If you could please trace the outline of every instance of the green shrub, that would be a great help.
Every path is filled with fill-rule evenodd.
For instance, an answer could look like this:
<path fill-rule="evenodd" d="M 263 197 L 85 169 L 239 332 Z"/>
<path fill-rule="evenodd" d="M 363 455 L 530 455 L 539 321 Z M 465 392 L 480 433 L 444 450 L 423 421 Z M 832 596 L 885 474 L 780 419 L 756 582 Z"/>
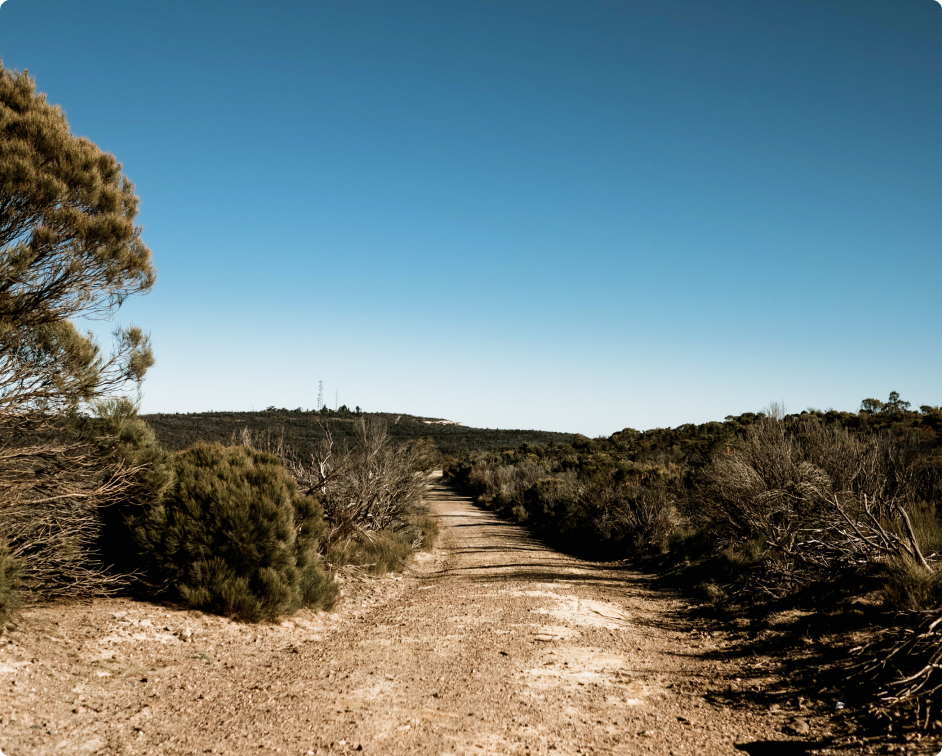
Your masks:
<path fill-rule="evenodd" d="M 421 549 L 424 551 L 430 551 L 433 547 L 436 539 L 440 532 L 438 521 L 434 517 L 426 516 L 415 516 L 412 521 L 412 526 L 421 542 Z"/>
<path fill-rule="evenodd" d="M 173 484 L 175 477 L 173 454 L 159 444 L 153 430 L 138 414 L 136 405 L 122 397 L 100 402 L 94 407 L 96 419 L 89 423 L 99 447 L 125 469 L 134 471 L 128 477 L 128 486 L 118 499 L 99 509 L 102 525 L 99 541 L 100 561 L 119 573 L 132 574 L 139 568 L 139 555 L 131 532 L 130 523 L 139 519 L 145 511 L 159 502 Z"/>
<path fill-rule="evenodd" d="M 518 504 L 511 507 L 509 514 L 511 519 L 518 523 L 523 523 L 528 519 L 529 513 L 525 506 L 521 504 Z"/>
<path fill-rule="evenodd" d="M 269 620 L 305 606 L 329 608 L 336 596 L 336 588 L 322 570 L 318 550 L 325 529 L 318 501 L 298 493 L 294 481 L 276 457 L 244 447 L 199 444 L 175 455 L 176 480 L 161 501 L 151 503 L 142 516 L 132 519 L 132 530 L 153 575 L 161 575 L 175 594 L 193 607 L 249 621 Z"/>
<path fill-rule="evenodd" d="M 6 544 L 0 541 L 0 633 L 8 620 L 12 617 L 19 605 L 19 586 L 20 564 L 12 557 Z"/>
<path fill-rule="evenodd" d="M 942 605 L 942 571 L 936 570 L 930 572 L 909 559 L 903 558 L 891 561 L 887 566 L 888 572 L 883 590 L 884 600 L 890 607 L 902 611 L 921 611 L 935 609 Z"/>
<path fill-rule="evenodd" d="M 406 533 L 381 530 L 357 535 L 342 544 L 334 544 L 327 553 L 327 560 L 337 567 L 348 565 L 361 567 L 372 575 L 381 575 L 391 571 L 402 570 L 413 552 L 412 541 Z"/>
<path fill-rule="evenodd" d="M 695 526 L 687 525 L 676 527 L 660 540 L 657 545 L 659 552 L 667 558 L 666 564 L 675 564 L 703 558 L 714 551 L 715 544 L 708 532 Z"/>

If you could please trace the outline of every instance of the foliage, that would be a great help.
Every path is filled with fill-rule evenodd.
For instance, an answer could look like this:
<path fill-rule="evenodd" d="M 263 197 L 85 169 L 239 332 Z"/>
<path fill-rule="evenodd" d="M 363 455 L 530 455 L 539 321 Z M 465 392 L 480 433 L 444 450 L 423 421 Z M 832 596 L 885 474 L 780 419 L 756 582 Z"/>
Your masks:
<path fill-rule="evenodd" d="M 102 455 L 114 460 L 113 465 L 129 482 L 120 497 L 99 507 L 99 514 L 102 524 L 98 545 L 102 561 L 118 574 L 132 574 L 139 568 L 139 557 L 129 523 L 140 518 L 149 507 L 163 499 L 175 480 L 174 459 L 172 454 L 158 443 L 154 432 L 138 414 L 138 407 L 126 398 L 119 397 L 98 401 L 93 407 L 95 417 L 83 420 L 84 432 L 95 440 Z"/>
<path fill-rule="evenodd" d="M 407 560 L 414 552 L 412 540 L 406 533 L 382 530 L 359 534 L 344 541 L 333 545 L 327 550 L 326 560 L 337 568 L 351 565 L 365 569 L 369 574 L 378 575 L 403 569 Z"/>
<path fill-rule="evenodd" d="M 176 480 L 165 496 L 132 522 L 135 537 L 149 562 L 153 574 L 162 576 L 178 597 L 191 606 L 250 621 L 269 619 L 296 611 L 300 606 L 330 607 L 337 591 L 321 568 L 318 550 L 325 531 L 319 503 L 313 497 L 299 494 L 293 480 L 276 457 L 244 447 L 199 444 L 175 456 Z"/>
<path fill-rule="evenodd" d="M 0 66 L 0 362 L 0 408 L 5 419 L 31 413 L 60 414 L 132 381 L 139 381 L 153 361 L 147 337 L 136 327 L 116 332 L 117 351 L 106 360 L 89 334 L 81 334 L 71 322 L 73 317 L 108 317 L 129 295 L 149 291 L 155 278 L 149 251 L 140 239 L 140 228 L 134 225 L 138 202 L 132 183 L 121 173 L 121 164 L 86 139 L 72 136 L 62 110 L 47 103 L 27 74 L 13 72 Z"/>
<path fill-rule="evenodd" d="M 926 490 L 918 441 L 908 432 L 894 439 L 883 433 L 864 435 L 834 425 L 827 426 L 814 416 L 785 417 L 774 412 L 746 430 L 730 454 L 718 456 L 704 468 L 690 494 L 701 524 L 722 546 L 731 546 L 756 538 L 765 544 L 765 569 L 754 574 L 757 580 L 752 586 L 773 597 L 833 576 L 835 570 L 873 574 L 875 566 L 889 559 L 911 559 L 930 572 L 909 514 L 920 508 L 920 493 Z"/>
<path fill-rule="evenodd" d="M 525 523 L 533 532 L 551 543 L 568 551 L 593 558 L 623 558 L 626 552 L 655 547 L 668 536 L 677 520 L 674 497 L 666 484 L 643 485 L 615 468 L 593 470 L 580 476 L 574 470 L 552 473 L 529 458 L 516 464 L 495 466 L 483 458 L 468 471 L 467 482 L 478 494 L 479 502 L 518 522 Z"/>
<path fill-rule="evenodd" d="M 425 418 L 393 413 L 345 413 L 329 411 L 323 414 L 299 409 L 290 410 L 271 407 L 264 411 L 252 412 L 211 412 L 184 414 L 155 414 L 145 416 L 146 421 L 153 427 L 161 444 L 172 450 L 181 450 L 199 441 L 226 443 L 245 429 L 254 437 L 260 437 L 277 427 L 284 443 L 300 459 L 307 460 L 316 450 L 328 431 L 336 444 L 356 443 L 359 419 L 372 420 L 385 425 L 387 434 L 392 441 L 405 443 L 431 438 L 441 454 L 458 455 L 473 451 L 522 446 L 528 444 L 568 443 L 574 438 L 573 434 L 526 430 L 485 429 L 454 425 L 427 424 Z"/>

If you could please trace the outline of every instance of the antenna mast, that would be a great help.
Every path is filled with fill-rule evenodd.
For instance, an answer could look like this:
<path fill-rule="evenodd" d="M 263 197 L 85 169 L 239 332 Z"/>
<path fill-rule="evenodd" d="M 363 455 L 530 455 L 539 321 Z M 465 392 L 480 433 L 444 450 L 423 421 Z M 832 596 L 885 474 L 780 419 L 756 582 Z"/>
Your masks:
<path fill-rule="evenodd" d="M 325 405 L 324 400 L 324 383 L 322 379 L 319 383 L 319 389 L 317 403 L 317 408 L 319 412 Z"/>

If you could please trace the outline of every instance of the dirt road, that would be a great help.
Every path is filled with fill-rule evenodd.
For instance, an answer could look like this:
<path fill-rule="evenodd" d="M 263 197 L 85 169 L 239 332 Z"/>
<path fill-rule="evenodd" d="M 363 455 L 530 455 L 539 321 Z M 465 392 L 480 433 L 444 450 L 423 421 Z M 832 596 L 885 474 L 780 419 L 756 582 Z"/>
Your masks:
<path fill-rule="evenodd" d="M 821 722 L 786 704 L 771 710 L 721 705 L 710 694 L 737 686 L 741 662 L 723 657 L 727 640 L 693 630 L 684 603 L 651 589 L 645 577 L 616 566 L 601 566 L 560 555 L 443 487 L 435 487 L 431 505 L 443 528 L 435 553 L 422 555 L 403 576 L 346 583 L 340 608 L 331 614 L 302 614 L 278 626 L 245 626 L 216 617 L 124 600 L 31 608 L 0 642 L 0 749 L 8 756 L 32 754 L 364 753 L 383 754 L 662 754 L 805 753 L 802 746 L 782 730 L 793 728 L 812 741 L 823 735 Z"/>

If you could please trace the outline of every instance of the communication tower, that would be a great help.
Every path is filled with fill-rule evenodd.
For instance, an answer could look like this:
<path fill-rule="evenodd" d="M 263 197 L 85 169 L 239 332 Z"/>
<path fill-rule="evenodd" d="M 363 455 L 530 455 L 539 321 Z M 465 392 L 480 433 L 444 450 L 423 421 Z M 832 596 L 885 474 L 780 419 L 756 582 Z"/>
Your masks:
<path fill-rule="evenodd" d="M 319 389 L 317 403 L 317 408 L 319 412 L 325 405 L 324 398 L 324 383 L 322 379 L 319 383 Z"/>

